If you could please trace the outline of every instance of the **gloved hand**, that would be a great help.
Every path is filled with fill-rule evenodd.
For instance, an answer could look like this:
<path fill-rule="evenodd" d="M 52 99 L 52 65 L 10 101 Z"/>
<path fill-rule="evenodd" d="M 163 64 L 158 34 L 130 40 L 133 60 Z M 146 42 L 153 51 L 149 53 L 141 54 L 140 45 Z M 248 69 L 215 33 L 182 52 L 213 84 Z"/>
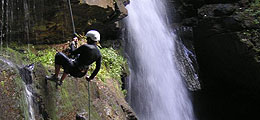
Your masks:
<path fill-rule="evenodd" d="M 79 40 L 77 37 L 74 37 L 73 40 L 74 44 L 77 45 Z"/>
<path fill-rule="evenodd" d="M 78 45 L 78 38 L 76 37 L 75 36 L 71 42 L 70 41 L 70 46 L 74 46 L 76 49 Z"/>
<path fill-rule="evenodd" d="M 75 41 L 73 41 L 72 40 L 71 45 L 75 46 Z"/>

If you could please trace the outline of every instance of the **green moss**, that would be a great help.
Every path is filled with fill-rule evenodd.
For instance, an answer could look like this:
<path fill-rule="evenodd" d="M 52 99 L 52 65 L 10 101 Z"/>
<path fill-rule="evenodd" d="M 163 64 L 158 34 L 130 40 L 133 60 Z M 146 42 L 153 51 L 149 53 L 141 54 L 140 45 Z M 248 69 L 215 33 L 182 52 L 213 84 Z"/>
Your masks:
<path fill-rule="evenodd" d="M 61 94 L 60 92 L 61 96 L 62 100 L 61 98 L 63 104 L 62 108 L 64 111 L 65 112 L 69 113 L 71 109 L 72 111 L 73 109 L 73 108 L 72 104 L 70 100 L 70 95 L 69 95 L 67 90 L 65 88 L 61 88 Z"/>
<path fill-rule="evenodd" d="M 256 62 L 260 62 L 260 39 L 259 41 L 260 37 L 260 33 L 256 30 L 252 29 L 253 30 L 245 30 L 244 32 L 238 33 L 238 37 L 239 35 L 241 39 L 240 41 L 246 45 L 248 49 L 254 52 L 254 56 L 253 56 Z"/>
<path fill-rule="evenodd" d="M 9 47 L 7 47 L 3 48 L 3 50 L 0 55 L 6 58 L 11 60 L 12 62 L 20 64 L 27 64 L 40 62 L 41 63 L 45 66 L 54 66 L 54 57 L 56 53 L 56 50 L 53 48 L 48 48 L 46 45 L 44 50 L 36 50 L 35 46 L 29 44 L 27 45 L 18 45 L 15 43 L 11 43 Z"/>
<path fill-rule="evenodd" d="M 24 93 L 20 91 L 24 91 L 25 87 L 24 89 L 23 83 L 21 78 L 17 76 L 14 80 L 15 83 L 17 87 L 15 88 L 16 92 L 17 93 L 18 93 L 20 97 L 19 101 L 19 105 L 20 109 L 22 112 L 25 120 L 29 120 L 29 116 L 28 105 L 26 101 L 26 97 Z"/>
<path fill-rule="evenodd" d="M 8 59 L 13 62 L 15 63 L 19 63 L 18 64 L 23 62 L 19 59 L 22 58 L 22 55 L 18 52 L 8 47 L 5 48 L 3 48 L 0 54 L 0 56 L 2 56 L 7 59 Z"/>
<path fill-rule="evenodd" d="M 260 24 L 260 4 L 259 0 L 255 0 L 253 1 L 252 1 L 249 7 L 241 11 L 240 11 L 236 13 L 240 15 L 246 20 L 252 21 L 253 24 L 258 25 Z"/>
<path fill-rule="evenodd" d="M 90 115 L 91 119 L 98 120 L 102 120 L 100 116 L 95 108 L 95 106 L 94 108 L 92 104 L 90 107 L 91 109 L 91 113 L 90 111 L 91 114 Z M 86 107 L 86 110 L 88 110 L 88 107 Z"/>
<path fill-rule="evenodd" d="M 28 120 L 29 118 L 28 103 L 27 105 L 25 93 L 23 92 L 25 88 L 23 81 L 19 75 L 19 71 L 15 68 L 12 68 L 10 65 L 9 68 L 4 68 L 7 69 L 3 71 L 2 74 L 4 77 L 8 74 L 10 74 L 14 75 L 14 78 L 12 79 L 16 87 L 14 88 L 15 90 L 15 92 L 18 96 L 18 100 L 19 108 L 21 112 L 21 114 L 25 120 Z M 19 64 L 24 62 L 24 61 L 20 59 L 23 58 L 23 55 L 16 51 L 17 50 L 12 49 L 9 47 L 3 47 L 1 52 L 0 55 L 1 56 L 7 59 L 16 64 Z M 5 86 L 5 81 L 1 81 L 1 86 Z M 1 64 L 7 64 L 2 62 L 1 62 Z M 7 71 L 11 73 L 9 73 L 5 72 Z"/>
<path fill-rule="evenodd" d="M 50 70 L 54 69 L 52 61 L 54 61 L 54 55 L 57 51 L 54 51 L 50 48 L 42 51 L 38 51 L 31 45 L 29 45 L 30 51 L 26 51 L 28 46 L 13 48 L 6 48 L 6 52 L 3 54 L 7 57 L 16 59 L 22 62 L 23 64 L 35 62 L 45 63 L 45 67 L 41 65 L 35 64 L 34 72 L 36 76 L 35 77 L 35 81 L 33 84 L 35 92 L 41 96 L 44 106 L 49 118 L 53 120 L 66 119 L 62 117 L 69 117 L 68 120 L 73 118 L 76 116 L 71 116 L 73 112 L 84 111 L 88 112 L 88 95 L 85 79 L 76 79 L 72 77 L 67 77 L 64 82 L 62 86 L 57 89 L 55 87 L 55 82 L 50 82 L 46 85 L 44 81 L 45 76 L 47 71 L 46 69 Z M 115 88 L 110 89 L 117 89 L 116 94 L 120 93 L 121 89 L 120 85 L 117 84 L 121 82 L 121 75 L 124 71 L 126 65 L 126 60 L 122 57 L 118 51 L 112 48 L 102 48 L 101 52 L 103 56 L 102 67 L 101 71 L 98 74 L 97 79 L 105 81 L 102 84 L 108 79 L 115 79 L 118 81 L 113 81 Z M 97 99 L 98 100 L 104 99 L 104 101 L 109 100 L 112 105 L 113 101 L 108 99 L 105 92 L 109 91 L 102 91 L 104 95 L 100 98 L 101 94 L 97 93 L 98 86 L 93 82 L 91 82 L 91 119 L 96 120 L 102 120 L 105 115 L 101 115 L 104 106 L 102 106 L 103 102 L 95 103 Z M 19 72 L 16 70 L 18 76 L 15 80 L 17 86 L 15 91 L 19 92 L 19 106 L 25 119 L 29 119 L 29 115 L 28 106 L 26 102 L 25 95 L 22 91 L 24 90 L 24 85 L 22 80 L 19 76 Z M 120 106 L 113 105 L 113 109 L 120 109 Z M 95 66 L 93 65 L 90 72 L 92 72 Z M 51 68 L 47 67 L 51 64 Z M 108 83 L 113 83 L 110 81 L 108 81 Z M 25 63 L 25 61 L 29 61 Z M 0 86 L 2 86 L 1 82 Z"/>

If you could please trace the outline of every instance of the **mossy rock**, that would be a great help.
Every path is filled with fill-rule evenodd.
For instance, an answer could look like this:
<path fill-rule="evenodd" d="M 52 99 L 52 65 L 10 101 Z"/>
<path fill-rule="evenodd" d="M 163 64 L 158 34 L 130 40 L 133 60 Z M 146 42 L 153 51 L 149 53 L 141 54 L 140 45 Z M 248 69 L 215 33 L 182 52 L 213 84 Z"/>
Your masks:
<path fill-rule="evenodd" d="M 34 70 L 30 73 L 32 73 L 32 83 L 29 83 L 33 92 L 33 98 L 34 104 L 33 104 L 35 119 L 51 119 L 55 120 L 62 119 L 69 119 L 67 120 L 75 119 L 77 113 L 86 113 L 85 116 L 89 118 L 88 107 L 88 89 L 90 88 L 91 107 L 90 117 L 95 120 L 112 119 L 117 120 L 136 119 L 135 114 L 124 99 L 124 96 L 120 88 L 120 85 L 117 80 L 111 79 L 106 79 L 105 82 L 96 79 L 91 82 L 89 88 L 85 79 L 86 78 L 76 78 L 69 76 L 65 79 L 63 85 L 57 88 L 55 86 L 55 82 L 48 81 L 46 85 L 45 76 L 49 74 L 54 71 L 54 67 L 50 66 L 47 68 L 40 63 L 34 63 Z M 0 117 L 2 119 L 29 119 L 29 115 L 28 106 L 24 95 L 24 86 L 25 84 L 21 78 L 19 73 L 19 69 L 24 69 L 23 63 L 28 64 L 28 63 L 23 61 L 23 55 L 16 51 L 9 48 L 9 52 L 6 52 L 4 56 L 10 56 L 5 59 L 11 62 L 4 61 L 0 59 L 1 72 L 0 77 L 0 85 L 1 107 L 0 111 L 1 115 L 5 115 Z M 14 59 L 18 59 L 20 64 L 16 63 L 17 61 Z M 8 53 L 12 51 L 12 54 Z M 9 112 L 14 114 L 9 114 Z"/>

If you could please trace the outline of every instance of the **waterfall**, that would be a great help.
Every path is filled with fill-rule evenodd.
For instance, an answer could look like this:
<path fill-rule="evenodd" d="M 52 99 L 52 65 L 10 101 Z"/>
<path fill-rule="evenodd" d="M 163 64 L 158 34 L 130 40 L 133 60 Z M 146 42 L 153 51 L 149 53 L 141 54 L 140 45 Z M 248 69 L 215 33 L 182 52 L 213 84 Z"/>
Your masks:
<path fill-rule="evenodd" d="M 128 16 L 126 20 L 127 28 L 126 53 L 128 57 L 130 71 L 128 91 L 128 101 L 137 114 L 140 120 L 195 120 L 193 110 L 191 101 L 190 101 L 187 89 L 177 68 L 175 42 L 176 37 L 172 30 L 167 25 L 166 21 L 167 18 L 164 0 L 134 0 L 127 6 L 128 12 Z"/>
<path fill-rule="evenodd" d="M 32 79 L 32 72 L 34 68 L 34 64 L 29 65 L 22 67 L 20 67 L 16 64 L 11 61 L 0 56 L 0 62 L 6 63 L 9 67 L 16 69 L 18 69 L 18 70 L 23 81 L 22 83 L 23 85 L 23 94 L 21 98 L 20 97 L 21 101 L 25 100 L 26 103 L 25 104 L 21 104 L 21 106 L 25 106 L 25 108 L 28 108 L 24 110 L 24 115 L 26 120 L 35 120 L 35 114 L 34 109 L 36 105 L 34 99 L 35 96 L 33 94 Z"/>
<path fill-rule="evenodd" d="M 186 84 L 189 90 L 192 91 L 196 91 L 201 89 L 201 86 L 199 81 L 198 72 L 198 66 L 195 53 L 194 52 L 194 47 L 189 37 L 193 36 L 192 32 L 192 28 L 188 27 L 181 27 L 177 28 L 173 28 L 175 29 L 175 33 L 179 35 L 175 41 L 175 46 L 176 52 L 175 59 L 177 60 L 178 64 L 176 64 L 182 78 L 182 79 L 186 81 Z M 187 35 L 188 34 L 190 35 Z"/>
<path fill-rule="evenodd" d="M 35 116 L 34 107 L 35 105 L 33 97 L 34 97 L 33 93 L 32 80 L 33 80 L 32 76 L 32 72 L 34 68 L 34 64 L 30 64 L 32 65 L 28 65 L 19 69 L 20 75 L 24 82 L 23 84 L 24 84 L 25 91 L 24 91 L 26 102 L 28 106 L 28 108 L 29 120 L 35 120 Z"/>
<path fill-rule="evenodd" d="M 29 114 L 29 120 L 35 120 L 35 116 L 33 106 L 33 95 L 31 91 L 30 90 L 31 87 L 28 85 L 23 84 L 25 85 L 25 91 L 26 101 L 28 106 Z"/>

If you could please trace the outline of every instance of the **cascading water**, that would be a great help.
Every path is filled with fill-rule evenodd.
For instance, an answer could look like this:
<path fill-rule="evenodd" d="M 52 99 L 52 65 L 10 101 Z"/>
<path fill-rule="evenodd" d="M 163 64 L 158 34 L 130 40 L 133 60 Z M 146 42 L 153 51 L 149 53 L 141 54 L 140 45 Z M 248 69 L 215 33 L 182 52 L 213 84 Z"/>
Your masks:
<path fill-rule="evenodd" d="M 28 116 L 29 118 L 27 119 L 31 120 L 35 120 L 35 115 L 34 108 L 35 104 L 33 100 L 34 95 L 33 94 L 32 80 L 33 80 L 32 76 L 32 72 L 34 68 L 34 64 L 30 64 L 32 65 L 28 65 L 19 69 L 20 75 L 24 82 L 25 93 L 24 91 L 26 101 L 28 106 L 28 112 L 29 116 Z"/>
<path fill-rule="evenodd" d="M 182 79 L 186 81 L 188 89 L 191 91 L 195 91 L 201 89 L 201 86 L 199 81 L 198 72 L 198 66 L 195 53 L 194 52 L 194 47 L 190 40 L 191 40 L 191 35 L 193 38 L 192 32 L 192 28 L 186 27 L 180 27 L 174 29 L 176 34 L 178 34 L 178 36 L 176 40 L 175 41 L 175 46 L 176 52 L 175 59 L 177 60 L 178 64 L 176 64 L 182 78 Z M 187 35 L 188 33 L 189 35 L 189 36 Z"/>
<path fill-rule="evenodd" d="M 33 106 L 33 95 L 31 91 L 30 90 L 31 87 L 29 85 L 25 85 L 25 91 L 26 101 L 28 106 L 29 114 L 29 120 L 35 120 L 35 116 Z"/>
<path fill-rule="evenodd" d="M 128 37 L 126 41 L 126 53 L 128 56 L 130 64 L 130 70 L 128 96 L 129 102 L 141 120 L 194 120 L 192 104 L 189 98 L 187 90 L 176 66 L 175 51 L 175 46 L 174 41 L 176 37 L 173 33 L 171 29 L 167 27 L 164 0 L 133 0 L 127 7 L 128 11 L 127 24 Z"/>
<path fill-rule="evenodd" d="M 18 68 L 20 75 L 24 82 L 22 83 L 24 87 L 24 98 L 22 97 L 21 99 L 25 99 L 26 105 L 27 110 L 24 110 L 24 116 L 26 116 L 25 119 L 31 120 L 35 120 L 34 107 L 35 109 L 35 103 L 33 98 L 36 97 L 33 95 L 32 82 L 32 72 L 34 68 L 34 64 L 28 65 L 24 67 L 20 67 L 12 62 L 0 56 L 0 61 L 5 63 L 12 68 L 16 69 Z M 28 109 L 28 113 L 27 111 Z"/>

